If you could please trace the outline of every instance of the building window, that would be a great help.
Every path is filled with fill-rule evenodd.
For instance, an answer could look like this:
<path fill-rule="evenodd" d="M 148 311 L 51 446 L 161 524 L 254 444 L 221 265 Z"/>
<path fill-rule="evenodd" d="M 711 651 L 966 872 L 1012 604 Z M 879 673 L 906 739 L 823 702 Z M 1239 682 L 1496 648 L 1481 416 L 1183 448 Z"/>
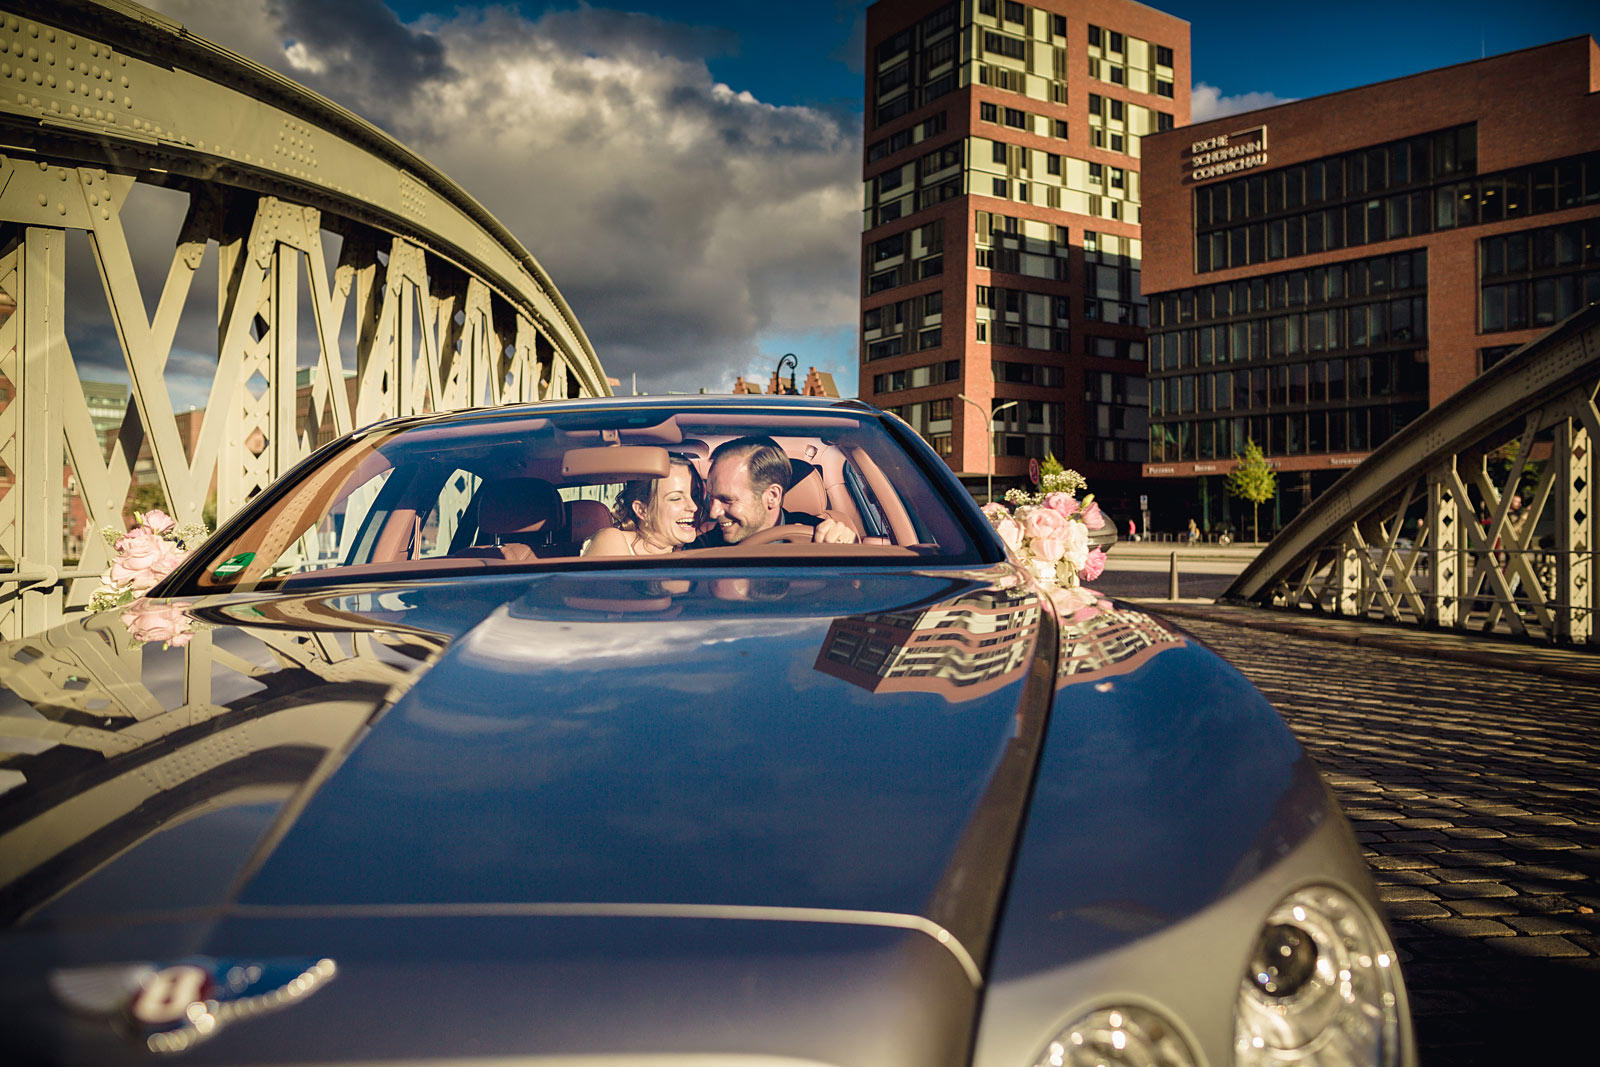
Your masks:
<path fill-rule="evenodd" d="M 1174 87 L 1173 82 L 1161 79 L 1155 81 L 1157 94 L 1163 97 L 1169 98 L 1173 98 L 1174 94 Z"/>
<path fill-rule="evenodd" d="M 1009 127 L 1023 129 L 1027 129 L 1027 116 L 1025 112 L 1019 109 L 1005 108 L 1005 124 Z"/>
<path fill-rule="evenodd" d="M 980 102 L 980 120 L 993 123 L 998 122 L 998 108 L 994 103 L 986 102 Z"/>
<path fill-rule="evenodd" d="M 1089 182 L 1095 184 L 1103 184 L 1104 180 L 1104 168 L 1103 164 L 1092 162 L 1088 166 Z"/>
<path fill-rule="evenodd" d="M 1051 14 L 1051 32 L 1053 37 L 1065 37 L 1067 30 L 1067 21 L 1065 15 Z"/>
<path fill-rule="evenodd" d="M 994 178 L 992 181 L 992 192 L 994 196 L 1004 198 L 1008 197 L 1008 180 L 1004 178 Z"/>
<path fill-rule="evenodd" d="M 1059 139 L 1068 139 L 1068 121 L 1057 119 L 1053 121 L 1053 136 Z"/>
<path fill-rule="evenodd" d="M 1164 46 L 1155 45 L 1156 62 L 1158 66 L 1172 67 L 1174 56 L 1172 49 Z"/>
<path fill-rule="evenodd" d="M 1026 41 L 996 32 L 985 32 L 983 39 L 985 52 L 997 54 L 1016 59 L 1023 59 L 1026 55 Z"/>
<path fill-rule="evenodd" d="M 1102 34 L 1102 28 L 1091 24 L 1088 28 L 1088 42 L 1091 47 L 1101 47 L 1103 39 Z"/>
<path fill-rule="evenodd" d="M 1586 305 L 1600 302 L 1600 251 L 1600 218 L 1496 235 L 1478 241 L 1480 332 L 1487 333 L 1552 325 Z"/>
<path fill-rule="evenodd" d="M 1538 196 L 1540 174 L 1552 177 L 1565 167 L 1575 178 L 1600 165 L 1600 153 L 1473 177 L 1477 161 L 1475 124 L 1467 124 L 1271 171 L 1261 171 L 1194 189 L 1196 271 L 1219 270 L 1272 259 L 1327 252 L 1529 213 L 1540 208 L 1559 211 L 1552 183 Z M 1594 196 L 1600 197 L 1600 170 L 1596 171 Z"/>
<path fill-rule="evenodd" d="M 1062 173 L 1062 158 L 1059 154 L 1049 153 L 1046 156 L 1046 168 L 1048 174 L 1058 176 Z"/>
<path fill-rule="evenodd" d="M 1026 9 L 1023 4 L 1012 0 L 1006 0 L 1004 7 L 1004 17 L 1005 21 L 1022 24 L 1026 19 Z"/>

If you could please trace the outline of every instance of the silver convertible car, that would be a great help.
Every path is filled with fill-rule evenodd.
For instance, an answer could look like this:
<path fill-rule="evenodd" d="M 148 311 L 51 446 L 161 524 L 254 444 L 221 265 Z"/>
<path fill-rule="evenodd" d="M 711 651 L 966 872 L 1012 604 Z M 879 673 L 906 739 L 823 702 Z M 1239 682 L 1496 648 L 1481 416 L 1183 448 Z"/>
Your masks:
<path fill-rule="evenodd" d="M 1405 989 L 1362 857 L 1314 764 L 1264 698 L 1220 658 L 1165 620 L 1086 593 L 1067 602 L 1040 587 L 933 452 L 903 423 L 863 404 L 795 398 L 590 399 L 409 418 L 369 427 L 323 448 L 230 520 L 142 600 L 0 646 L 0 1063 L 487 1064 L 790 1067 L 1407 1065 L 1415 1060 Z M 749 458 L 746 493 L 711 460 L 751 437 L 782 450 L 763 499 Z"/>

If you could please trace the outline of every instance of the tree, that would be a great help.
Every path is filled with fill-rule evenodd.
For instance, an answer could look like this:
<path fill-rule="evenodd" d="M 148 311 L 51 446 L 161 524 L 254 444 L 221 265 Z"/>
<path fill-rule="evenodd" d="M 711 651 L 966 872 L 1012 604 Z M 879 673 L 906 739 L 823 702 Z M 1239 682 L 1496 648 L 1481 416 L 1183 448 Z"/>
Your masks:
<path fill-rule="evenodd" d="M 133 512 L 144 513 L 153 510 L 168 511 L 168 502 L 159 483 L 135 486 L 130 492 L 126 508 L 128 520 L 131 525 Z"/>
<path fill-rule="evenodd" d="M 1253 504 L 1253 538 L 1259 543 L 1259 505 L 1274 496 L 1276 489 L 1276 474 L 1254 441 L 1250 439 L 1242 456 L 1235 452 L 1236 467 L 1226 475 L 1226 486 L 1229 493 Z"/>

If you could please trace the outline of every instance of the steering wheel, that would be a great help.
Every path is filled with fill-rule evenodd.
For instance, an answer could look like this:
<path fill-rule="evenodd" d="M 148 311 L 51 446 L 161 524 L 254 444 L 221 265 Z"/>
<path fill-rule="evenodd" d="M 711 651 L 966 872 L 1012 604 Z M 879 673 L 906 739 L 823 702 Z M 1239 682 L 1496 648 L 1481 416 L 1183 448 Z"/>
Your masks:
<path fill-rule="evenodd" d="M 813 541 L 814 527 L 805 524 L 789 523 L 761 530 L 751 534 L 738 543 L 738 546 L 758 546 L 775 543 L 809 543 Z"/>

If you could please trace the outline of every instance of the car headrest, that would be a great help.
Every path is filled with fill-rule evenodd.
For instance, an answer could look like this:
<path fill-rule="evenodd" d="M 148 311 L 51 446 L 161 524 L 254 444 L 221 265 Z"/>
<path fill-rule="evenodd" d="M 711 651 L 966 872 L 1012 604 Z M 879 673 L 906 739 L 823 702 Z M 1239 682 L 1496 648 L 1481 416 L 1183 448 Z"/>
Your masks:
<path fill-rule="evenodd" d="M 820 469 L 806 461 L 791 459 L 792 487 L 784 494 L 783 506 L 786 511 L 820 515 L 828 509 L 827 497 Z"/>
<path fill-rule="evenodd" d="M 479 519 L 480 541 L 498 537 L 537 534 L 547 541 L 551 541 L 564 516 L 563 504 L 557 491 L 551 483 L 536 477 L 515 477 L 484 482 L 480 490 Z"/>
<path fill-rule="evenodd" d="M 593 537 L 599 530 L 612 527 L 612 511 L 599 500 L 579 499 L 568 502 L 569 520 L 569 539 L 575 543 L 581 543 Z"/>

